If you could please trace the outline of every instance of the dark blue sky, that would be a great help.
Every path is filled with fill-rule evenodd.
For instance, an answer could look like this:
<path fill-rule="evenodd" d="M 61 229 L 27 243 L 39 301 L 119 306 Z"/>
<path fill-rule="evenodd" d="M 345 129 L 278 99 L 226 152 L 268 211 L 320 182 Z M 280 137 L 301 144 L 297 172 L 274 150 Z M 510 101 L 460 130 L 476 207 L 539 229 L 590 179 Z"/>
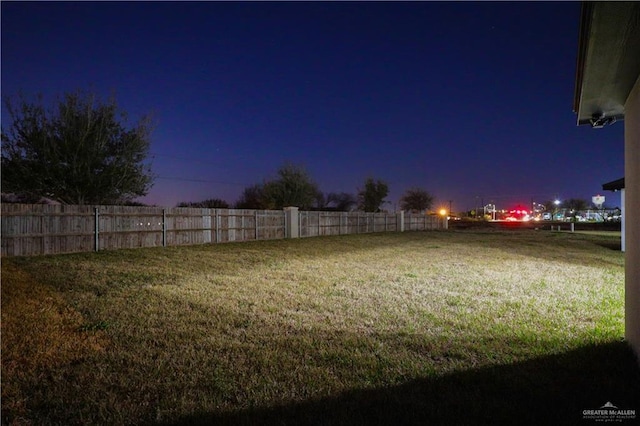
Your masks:
<path fill-rule="evenodd" d="M 396 3 L 289 2 L 279 3 L 165 2 L 2 2 L 2 96 L 18 93 L 53 95 L 77 89 L 92 89 L 105 97 L 114 92 L 120 106 L 135 119 L 151 111 L 157 123 L 152 142 L 153 169 L 159 178 L 144 202 L 172 206 L 181 201 L 222 198 L 235 203 L 244 187 L 271 177 L 285 160 L 305 166 L 324 192 L 356 192 L 369 175 L 389 182 L 391 209 L 406 189 L 419 186 L 434 194 L 439 204 L 462 210 L 493 201 L 501 208 L 555 198 L 586 198 L 602 193 L 601 184 L 623 176 L 623 123 L 599 130 L 576 126 L 576 117 L 572 110 L 580 3 L 490 3 L 426 2 Z M 607 205 L 619 205 L 619 196 L 607 192 Z"/>

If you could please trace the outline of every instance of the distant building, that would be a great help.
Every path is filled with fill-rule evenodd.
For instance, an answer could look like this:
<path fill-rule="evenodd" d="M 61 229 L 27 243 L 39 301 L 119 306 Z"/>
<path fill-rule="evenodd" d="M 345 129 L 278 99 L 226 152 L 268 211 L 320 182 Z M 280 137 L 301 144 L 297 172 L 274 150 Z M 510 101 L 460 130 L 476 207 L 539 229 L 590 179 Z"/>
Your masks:
<path fill-rule="evenodd" d="M 602 185 L 602 189 L 615 192 L 620 191 L 621 195 L 621 214 L 622 218 L 621 225 L 621 250 L 625 253 L 625 243 L 626 239 L 625 234 L 625 222 L 626 218 L 625 211 L 625 178 L 621 178 L 611 182 L 606 183 Z"/>
<path fill-rule="evenodd" d="M 625 218 L 625 338 L 640 359 L 640 131 L 640 2 L 593 2 L 587 1 L 582 4 L 574 100 L 574 107 L 579 125 L 588 124 L 595 128 L 601 128 L 624 118 L 625 158 L 625 196 L 624 200 Z"/>

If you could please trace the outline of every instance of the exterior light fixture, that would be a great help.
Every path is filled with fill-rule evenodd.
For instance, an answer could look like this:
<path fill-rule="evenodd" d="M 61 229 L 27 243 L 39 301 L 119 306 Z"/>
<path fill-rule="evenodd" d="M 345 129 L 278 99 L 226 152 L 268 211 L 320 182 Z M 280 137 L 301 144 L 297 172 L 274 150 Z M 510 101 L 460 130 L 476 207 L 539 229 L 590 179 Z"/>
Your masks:
<path fill-rule="evenodd" d="M 608 117 L 607 118 L 603 112 L 599 112 L 601 113 L 596 113 L 592 115 L 592 117 L 589 122 L 593 128 L 602 128 L 606 125 L 610 125 L 616 122 L 617 120 L 615 116 Z"/>

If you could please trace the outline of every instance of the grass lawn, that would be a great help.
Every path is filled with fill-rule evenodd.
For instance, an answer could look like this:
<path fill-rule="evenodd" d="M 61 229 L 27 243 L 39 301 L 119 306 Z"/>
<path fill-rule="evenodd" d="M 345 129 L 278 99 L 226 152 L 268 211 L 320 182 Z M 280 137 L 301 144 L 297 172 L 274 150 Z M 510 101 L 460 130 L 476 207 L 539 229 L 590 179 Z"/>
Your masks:
<path fill-rule="evenodd" d="M 640 410 L 640 368 L 622 338 L 624 331 L 624 254 L 613 249 L 620 236 L 526 231 L 466 231 L 391 233 L 201 246 L 131 250 L 2 260 L 2 424 L 581 424 L 583 410 L 597 409 L 609 401 L 620 408 Z"/>

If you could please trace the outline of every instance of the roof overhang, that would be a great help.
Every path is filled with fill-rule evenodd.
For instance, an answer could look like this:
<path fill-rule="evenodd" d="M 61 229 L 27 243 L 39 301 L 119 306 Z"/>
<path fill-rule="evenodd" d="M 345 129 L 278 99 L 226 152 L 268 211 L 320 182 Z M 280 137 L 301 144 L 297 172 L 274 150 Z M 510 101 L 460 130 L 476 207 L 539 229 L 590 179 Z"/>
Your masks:
<path fill-rule="evenodd" d="M 602 189 L 604 190 L 613 191 L 617 191 L 625 188 L 625 179 L 624 177 L 617 180 L 606 183 L 602 185 Z"/>
<path fill-rule="evenodd" d="M 594 127 L 601 127 L 616 120 L 624 118 L 624 107 L 626 100 L 640 73 L 640 2 L 583 2 L 582 6 L 573 111 L 577 113 L 578 125 L 590 124 Z"/>

